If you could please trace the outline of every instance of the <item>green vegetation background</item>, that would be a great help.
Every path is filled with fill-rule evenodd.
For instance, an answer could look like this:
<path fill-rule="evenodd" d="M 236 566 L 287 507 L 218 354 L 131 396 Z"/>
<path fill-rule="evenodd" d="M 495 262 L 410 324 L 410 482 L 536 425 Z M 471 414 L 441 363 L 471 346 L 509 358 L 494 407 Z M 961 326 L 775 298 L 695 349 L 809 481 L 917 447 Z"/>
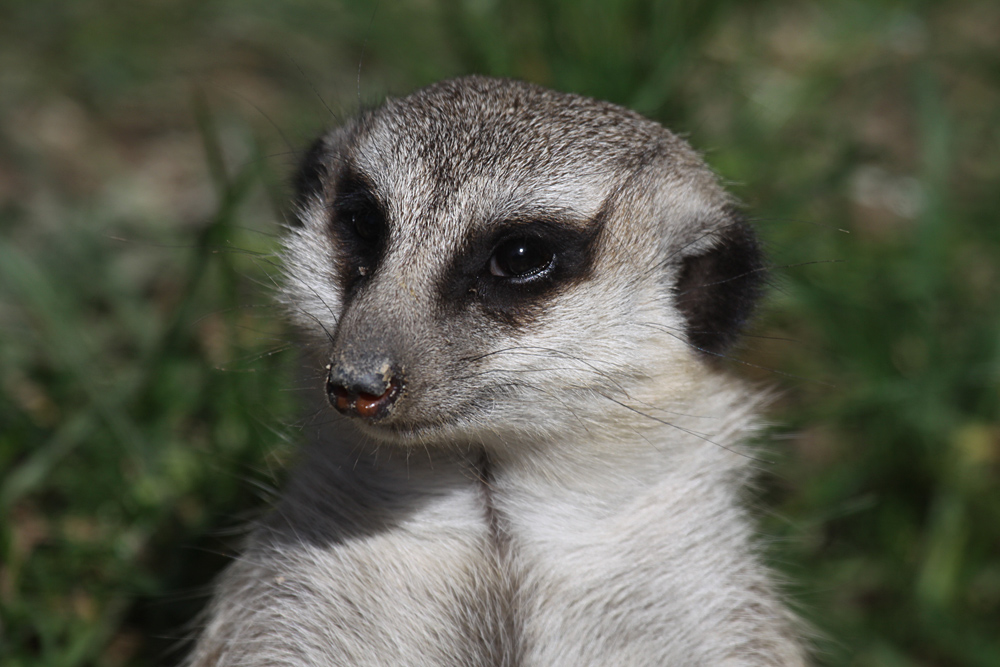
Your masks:
<path fill-rule="evenodd" d="M 358 1 L 108 0 L 0 1 L 0 663 L 7 666 L 162 665 L 176 664 L 187 625 L 203 603 L 209 582 L 235 551 L 242 526 L 272 500 L 286 463 L 310 429 L 300 390 L 314 393 L 272 300 L 273 251 L 296 153 L 312 136 L 366 104 L 440 78 L 474 72 L 513 76 L 626 104 L 687 135 L 747 205 L 771 248 L 777 287 L 733 369 L 782 388 L 769 445 L 774 464 L 763 478 L 757 501 L 772 560 L 787 575 L 789 596 L 819 632 L 820 665 L 1000 665 L 1000 63 L 1000 4 L 993 1 L 844 1 L 444 0 Z"/>

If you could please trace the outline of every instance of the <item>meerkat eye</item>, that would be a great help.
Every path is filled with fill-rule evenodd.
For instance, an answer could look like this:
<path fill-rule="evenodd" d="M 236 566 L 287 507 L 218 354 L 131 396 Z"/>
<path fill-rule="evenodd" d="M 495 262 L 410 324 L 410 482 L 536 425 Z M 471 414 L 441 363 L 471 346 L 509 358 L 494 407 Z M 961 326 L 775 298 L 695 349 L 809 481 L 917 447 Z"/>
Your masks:
<path fill-rule="evenodd" d="M 374 188 L 368 180 L 354 171 L 349 171 L 340 177 L 337 187 L 337 196 L 334 202 L 334 212 L 333 223 L 343 241 L 349 243 L 353 242 L 358 252 L 375 251 L 385 240 L 387 225 L 385 211 L 374 192 Z"/>
<path fill-rule="evenodd" d="M 537 239 L 523 238 L 516 238 L 501 243 L 494 251 L 489 262 L 490 273 L 494 276 L 503 278 L 526 279 L 546 273 L 554 264 L 555 256 L 547 244 Z"/>
<path fill-rule="evenodd" d="M 378 243 L 382 237 L 384 226 L 384 222 L 378 210 L 373 207 L 366 206 L 362 208 L 348 212 L 349 222 L 351 228 L 355 235 L 363 242 L 370 245 L 374 245 Z"/>

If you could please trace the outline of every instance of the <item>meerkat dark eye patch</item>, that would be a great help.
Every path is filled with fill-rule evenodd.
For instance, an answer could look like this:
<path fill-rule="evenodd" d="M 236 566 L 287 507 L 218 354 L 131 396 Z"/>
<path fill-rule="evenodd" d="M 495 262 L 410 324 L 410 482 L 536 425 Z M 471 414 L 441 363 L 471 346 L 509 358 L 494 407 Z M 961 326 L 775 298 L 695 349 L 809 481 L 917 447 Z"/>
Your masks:
<path fill-rule="evenodd" d="M 342 281 L 348 293 L 353 291 L 377 269 L 385 252 L 388 232 L 388 226 L 385 208 L 375 194 L 373 186 L 369 179 L 349 169 L 338 178 L 331 219 L 331 231 L 340 251 Z"/>
<path fill-rule="evenodd" d="M 679 278 L 674 287 L 675 303 L 687 321 L 687 340 L 697 349 L 709 355 L 719 355 L 735 342 L 743 328 L 752 315 L 764 287 L 766 268 L 760 245 L 751 227 L 742 218 L 734 217 L 733 221 L 715 234 L 710 248 L 706 252 L 684 258 Z"/>
<path fill-rule="evenodd" d="M 295 196 L 294 201 L 298 210 L 309 204 L 310 200 L 322 192 L 324 180 L 328 174 L 326 162 L 328 150 L 325 139 L 321 137 L 313 142 L 304 155 L 293 179 L 293 185 Z"/>
<path fill-rule="evenodd" d="M 584 222 L 553 217 L 508 220 L 471 233 L 443 275 L 440 284 L 441 304 L 447 310 L 463 308 L 474 302 L 479 303 L 486 313 L 509 325 L 519 326 L 534 318 L 551 298 L 572 285 L 586 279 L 593 265 L 595 245 L 603 225 L 603 215 L 594 220 Z"/>

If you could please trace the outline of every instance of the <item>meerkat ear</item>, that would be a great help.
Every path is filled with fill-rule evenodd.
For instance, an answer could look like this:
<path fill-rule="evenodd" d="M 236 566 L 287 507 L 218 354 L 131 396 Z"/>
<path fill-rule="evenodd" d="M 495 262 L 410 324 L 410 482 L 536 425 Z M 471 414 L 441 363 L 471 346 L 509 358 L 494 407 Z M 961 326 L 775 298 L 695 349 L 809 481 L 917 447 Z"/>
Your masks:
<path fill-rule="evenodd" d="M 684 258 L 678 280 L 674 287 L 675 303 L 687 321 L 687 338 L 689 343 L 703 353 L 714 356 L 723 353 L 735 342 L 744 326 L 751 317 L 764 288 L 766 267 L 760 244 L 753 230 L 741 215 L 731 212 L 730 222 L 712 235 L 709 249 Z"/>

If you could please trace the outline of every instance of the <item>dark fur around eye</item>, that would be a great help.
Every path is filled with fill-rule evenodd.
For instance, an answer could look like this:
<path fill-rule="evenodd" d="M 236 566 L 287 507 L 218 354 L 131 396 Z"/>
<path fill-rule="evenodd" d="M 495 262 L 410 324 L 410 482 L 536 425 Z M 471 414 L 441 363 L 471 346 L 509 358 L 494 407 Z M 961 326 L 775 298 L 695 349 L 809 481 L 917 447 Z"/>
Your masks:
<path fill-rule="evenodd" d="M 351 170 L 346 170 L 337 181 L 336 192 L 332 208 L 331 225 L 334 240 L 340 250 L 341 274 L 344 288 L 349 295 L 377 270 L 385 251 L 388 229 L 385 209 L 375 194 L 373 185 L 366 177 Z"/>
<path fill-rule="evenodd" d="M 603 214 L 588 223 L 550 218 L 507 221 L 488 230 L 472 233 L 456 256 L 442 278 L 439 290 L 441 307 L 448 313 L 478 304 L 488 316 L 516 328 L 534 319 L 557 294 L 588 277 L 592 268 L 596 243 L 603 225 Z"/>
<path fill-rule="evenodd" d="M 323 182 L 328 174 L 325 158 L 327 157 L 328 148 L 324 139 L 320 138 L 313 142 L 303 156 L 300 165 L 293 178 L 294 200 L 296 207 L 300 209 L 308 204 L 310 200 L 321 192 L 323 188 Z"/>
<path fill-rule="evenodd" d="M 751 227 L 735 213 L 732 222 L 715 235 L 712 246 L 707 251 L 684 259 L 679 278 L 674 288 L 676 305 L 687 320 L 687 338 L 691 345 L 707 355 L 719 356 L 734 343 L 753 312 L 765 285 L 766 267 L 760 245 Z"/>

